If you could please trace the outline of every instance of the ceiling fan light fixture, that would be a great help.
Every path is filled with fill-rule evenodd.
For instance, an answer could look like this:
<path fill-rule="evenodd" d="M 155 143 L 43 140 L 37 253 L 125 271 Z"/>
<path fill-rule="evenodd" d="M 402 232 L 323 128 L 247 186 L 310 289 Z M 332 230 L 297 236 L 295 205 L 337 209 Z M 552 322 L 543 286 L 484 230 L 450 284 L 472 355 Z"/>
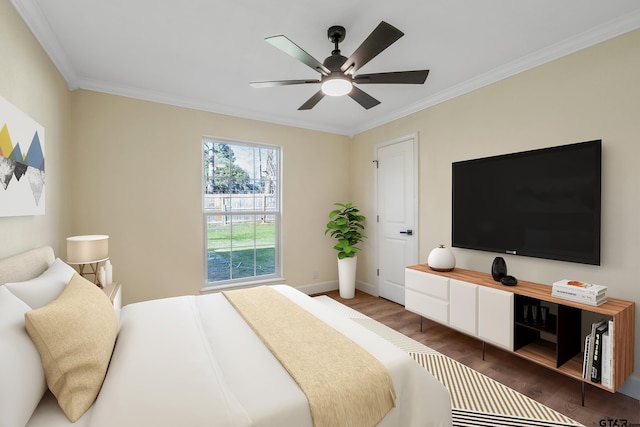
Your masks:
<path fill-rule="evenodd" d="M 355 74 L 366 64 L 398 40 L 404 33 L 386 22 L 382 21 L 348 58 L 342 55 L 338 45 L 345 39 L 346 31 L 344 27 L 337 25 L 330 27 L 327 32 L 329 41 L 335 46 L 329 57 L 320 62 L 283 35 L 269 37 L 264 40 L 321 74 L 320 79 L 309 80 L 286 80 L 249 83 L 253 87 L 269 87 L 304 84 L 321 84 L 321 89 L 298 108 L 298 110 L 308 110 L 312 108 L 325 96 L 339 97 L 347 95 L 360 105 L 367 110 L 381 103 L 358 86 L 362 84 L 424 84 L 430 70 L 421 70 L 375 73 L 371 74 Z"/>
<path fill-rule="evenodd" d="M 350 80 L 343 76 L 338 77 L 325 78 L 321 85 L 321 89 L 324 94 L 330 96 L 343 96 L 349 94 L 351 91 L 353 86 Z"/>

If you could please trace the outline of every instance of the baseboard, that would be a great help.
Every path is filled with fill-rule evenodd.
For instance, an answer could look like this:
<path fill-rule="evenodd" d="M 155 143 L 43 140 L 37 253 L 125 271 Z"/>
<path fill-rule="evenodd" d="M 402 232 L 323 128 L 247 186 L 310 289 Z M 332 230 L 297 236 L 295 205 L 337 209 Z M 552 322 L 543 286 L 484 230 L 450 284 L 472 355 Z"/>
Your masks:
<path fill-rule="evenodd" d="M 640 377 L 632 375 L 625 381 L 621 387 L 619 387 L 617 391 L 621 393 L 636 399 L 640 400 Z"/>
<path fill-rule="evenodd" d="M 322 293 L 332 291 L 338 289 L 338 281 L 329 281 L 327 282 L 315 283 L 298 286 L 294 287 L 307 295 Z"/>
<path fill-rule="evenodd" d="M 357 280 L 356 285 L 356 289 L 360 290 L 364 292 L 374 296 L 378 296 L 377 289 L 376 291 L 376 286 L 368 283 L 362 282 L 358 282 Z"/>
<path fill-rule="evenodd" d="M 295 288 L 308 295 L 309 295 L 327 292 L 337 290 L 339 289 L 338 281 L 329 281 L 327 282 L 315 283 L 298 286 Z M 364 292 L 377 297 L 375 286 L 364 282 L 356 281 L 356 289 Z"/>

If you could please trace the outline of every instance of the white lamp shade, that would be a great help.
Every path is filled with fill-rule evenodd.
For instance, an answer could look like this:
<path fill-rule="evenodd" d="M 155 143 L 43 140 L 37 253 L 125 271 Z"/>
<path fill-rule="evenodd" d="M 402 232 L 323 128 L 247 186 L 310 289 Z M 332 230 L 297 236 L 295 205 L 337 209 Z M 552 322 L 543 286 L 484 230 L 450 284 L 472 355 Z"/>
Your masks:
<path fill-rule="evenodd" d="M 104 261 L 108 259 L 108 243 L 109 235 L 84 235 L 82 236 L 73 236 L 67 238 L 67 262 L 70 264 L 89 264 Z"/>

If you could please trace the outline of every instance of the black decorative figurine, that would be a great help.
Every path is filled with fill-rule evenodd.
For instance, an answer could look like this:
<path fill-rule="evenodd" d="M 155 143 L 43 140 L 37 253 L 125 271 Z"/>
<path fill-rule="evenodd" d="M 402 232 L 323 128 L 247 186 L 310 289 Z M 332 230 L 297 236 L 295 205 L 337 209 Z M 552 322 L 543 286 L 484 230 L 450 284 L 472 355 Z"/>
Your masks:
<path fill-rule="evenodd" d="M 496 257 L 493 262 L 491 272 L 494 280 L 499 282 L 502 277 L 506 276 L 507 272 L 507 268 L 505 260 L 501 257 Z"/>

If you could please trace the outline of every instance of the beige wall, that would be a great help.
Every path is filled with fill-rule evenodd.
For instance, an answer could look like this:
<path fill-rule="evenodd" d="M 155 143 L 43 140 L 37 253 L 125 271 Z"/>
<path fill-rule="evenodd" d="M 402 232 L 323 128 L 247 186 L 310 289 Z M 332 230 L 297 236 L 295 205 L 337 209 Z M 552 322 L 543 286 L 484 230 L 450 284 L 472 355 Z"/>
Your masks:
<path fill-rule="evenodd" d="M 640 67 L 640 30 L 553 62 L 356 136 L 352 148 L 354 198 L 365 210 L 365 215 L 374 216 L 373 196 L 369 165 L 375 144 L 413 133 L 419 132 L 419 195 L 419 252 L 420 262 L 426 262 L 429 251 L 441 243 L 451 245 L 451 162 L 460 160 L 597 139 L 603 139 L 602 240 L 602 266 L 594 266 L 505 255 L 509 273 L 521 279 L 550 284 L 557 279 L 572 278 L 608 285 L 610 296 L 640 302 L 640 176 L 638 164 L 640 156 L 640 86 L 638 78 Z M 488 272 L 496 254 L 453 248 L 459 267 Z M 636 375 L 640 370 L 640 316 L 636 316 Z M 371 236 L 361 258 L 374 257 L 375 236 Z M 361 280 L 375 284 L 374 270 L 362 272 Z"/>
<path fill-rule="evenodd" d="M 73 151 L 74 177 L 72 202 L 75 233 L 102 233 L 110 235 L 110 249 L 115 277 L 124 284 L 124 301 L 129 302 L 176 295 L 199 293 L 203 283 L 202 160 L 202 136 L 211 136 L 278 145 L 282 147 L 283 169 L 283 241 L 284 277 L 289 285 L 296 286 L 335 280 L 337 275 L 332 241 L 324 235 L 324 226 L 334 201 L 345 201 L 348 196 L 348 163 L 349 141 L 346 137 L 271 124 L 80 90 L 73 93 Z"/>
<path fill-rule="evenodd" d="M 68 159 L 70 96 L 64 81 L 40 46 L 8 0 L 0 0 L 0 95 L 44 127 L 45 131 L 44 145 L 45 161 L 45 201 L 46 216 L 0 217 L 0 258 L 41 245 L 52 245 L 57 252 L 63 247 L 70 223 L 66 208 L 68 204 Z"/>

